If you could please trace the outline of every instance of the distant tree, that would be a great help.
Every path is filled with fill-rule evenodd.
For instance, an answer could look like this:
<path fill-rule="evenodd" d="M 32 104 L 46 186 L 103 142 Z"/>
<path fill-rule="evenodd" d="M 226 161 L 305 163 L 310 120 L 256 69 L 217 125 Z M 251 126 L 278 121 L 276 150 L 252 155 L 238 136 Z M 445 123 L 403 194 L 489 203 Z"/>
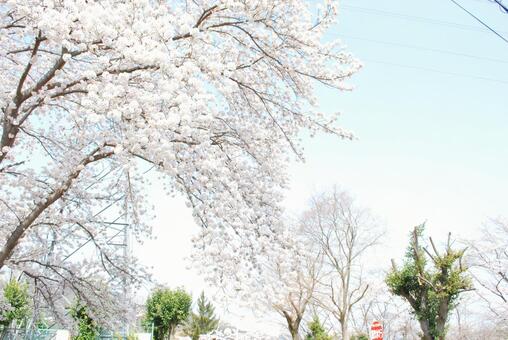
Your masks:
<path fill-rule="evenodd" d="M 492 219 L 483 226 L 481 239 L 468 240 L 468 245 L 471 250 L 468 254 L 468 263 L 471 267 L 471 273 L 474 280 L 478 287 L 476 291 L 481 300 L 487 304 L 492 320 L 500 324 L 504 324 L 508 333 L 508 327 L 506 324 L 508 312 L 508 220 L 500 218 L 496 219 Z"/>
<path fill-rule="evenodd" d="M 197 313 L 192 313 L 187 321 L 184 326 L 184 333 L 189 336 L 194 340 L 198 340 L 200 335 L 209 333 L 217 329 L 219 323 L 219 319 L 215 316 L 215 309 L 213 305 L 206 298 L 203 291 L 197 301 Z"/>
<path fill-rule="evenodd" d="M 281 234 L 286 244 L 285 252 L 272 257 L 265 273 L 269 274 L 264 281 L 263 298 L 263 305 L 272 309 L 284 319 L 292 340 L 301 340 L 300 331 L 301 324 L 307 310 L 312 304 L 315 292 L 322 274 L 323 256 L 319 249 L 315 252 L 310 245 L 311 241 L 302 231 L 298 223 L 289 223 Z"/>
<path fill-rule="evenodd" d="M 332 336 L 329 335 L 320 321 L 318 316 L 316 314 L 308 325 L 309 331 L 306 336 L 304 340 L 332 340 Z"/>
<path fill-rule="evenodd" d="M 13 324 L 13 321 L 17 325 L 23 324 L 29 314 L 30 310 L 28 287 L 26 284 L 19 283 L 17 280 L 12 280 L 6 284 L 3 290 L 3 304 L 0 311 L 0 324 L 4 330 Z"/>
<path fill-rule="evenodd" d="M 431 237 L 429 239 L 433 254 L 421 244 L 424 230 L 424 224 L 414 228 L 402 268 L 398 268 L 392 259 L 392 269 L 386 277 L 386 283 L 393 294 L 403 297 L 411 306 L 423 333 L 423 340 L 445 340 L 449 312 L 454 309 L 458 301 L 459 294 L 472 288 L 470 277 L 466 273 L 468 269 L 461 264 L 465 250 L 453 250 L 449 233 L 445 252 L 440 254 Z"/>
<path fill-rule="evenodd" d="M 77 303 L 70 308 L 70 316 L 75 320 L 76 324 L 76 331 L 77 335 L 73 337 L 73 340 L 92 340 L 96 339 L 100 332 L 100 328 L 94 319 L 90 315 L 87 306 L 78 301 Z"/>
<path fill-rule="evenodd" d="M 301 220 L 304 229 L 314 244 L 324 256 L 324 266 L 329 273 L 327 280 L 321 279 L 322 286 L 319 290 L 321 297 L 314 296 L 316 302 L 323 308 L 329 311 L 340 324 L 341 339 L 346 340 L 351 339 L 349 334 L 353 309 L 363 300 L 370 288 L 365 279 L 362 260 L 366 253 L 376 245 L 382 235 L 382 231 L 371 213 L 358 205 L 349 193 L 335 188 L 320 195 L 313 197 L 309 208 L 304 214 Z"/>
<path fill-rule="evenodd" d="M 190 312 L 192 301 L 192 296 L 180 288 L 173 290 L 165 288 L 159 288 L 161 289 L 156 289 L 146 302 L 146 309 L 145 324 L 153 324 L 154 336 L 155 340 L 170 339 L 173 337 L 177 326 L 183 323 L 188 317 Z"/>

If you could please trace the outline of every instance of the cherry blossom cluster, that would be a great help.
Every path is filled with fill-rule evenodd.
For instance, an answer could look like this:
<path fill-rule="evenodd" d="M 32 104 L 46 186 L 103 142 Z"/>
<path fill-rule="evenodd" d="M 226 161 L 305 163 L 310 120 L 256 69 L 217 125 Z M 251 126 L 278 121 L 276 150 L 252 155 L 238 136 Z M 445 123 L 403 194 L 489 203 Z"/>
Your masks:
<path fill-rule="evenodd" d="M 350 90 L 346 82 L 361 66 L 337 41 L 325 41 L 324 35 L 337 18 L 337 3 L 329 0 L 311 8 L 304 0 L 210 0 L 183 1 L 119 0 L 10 0 L 0 3 L 0 104 L 1 114 L 0 171 L 0 238 L 4 243 L 0 249 L 0 271 L 22 273 L 41 301 L 62 312 L 68 303 L 63 297 L 72 296 L 94 307 L 90 310 L 116 310 L 116 296 L 123 291 L 107 287 L 135 286 L 146 273 L 134 260 L 111 245 L 124 226 L 133 239 L 140 240 L 150 234 L 150 205 L 146 198 L 144 171 L 147 166 L 163 178 L 168 193 L 179 193 L 186 199 L 203 231 L 195 239 L 195 260 L 202 265 L 204 275 L 213 283 L 234 286 L 239 291 L 258 282 L 255 277 L 267 258 L 284 257 L 285 241 L 279 228 L 283 190 L 287 186 L 286 167 L 289 159 L 303 156 L 299 136 L 302 131 L 331 133 L 347 139 L 352 136 L 336 125 L 337 116 L 321 114 L 316 108 L 315 87 L 321 84 L 341 90 Z"/>

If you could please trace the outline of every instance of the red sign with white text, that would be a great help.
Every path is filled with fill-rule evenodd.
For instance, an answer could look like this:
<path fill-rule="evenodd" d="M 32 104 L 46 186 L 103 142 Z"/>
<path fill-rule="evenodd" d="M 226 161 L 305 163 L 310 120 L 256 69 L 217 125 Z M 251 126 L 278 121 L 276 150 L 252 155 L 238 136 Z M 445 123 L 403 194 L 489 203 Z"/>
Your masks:
<path fill-rule="evenodd" d="M 383 340 L 383 328 L 382 324 L 378 321 L 374 321 L 371 326 L 370 339 L 373 340 Z"/>

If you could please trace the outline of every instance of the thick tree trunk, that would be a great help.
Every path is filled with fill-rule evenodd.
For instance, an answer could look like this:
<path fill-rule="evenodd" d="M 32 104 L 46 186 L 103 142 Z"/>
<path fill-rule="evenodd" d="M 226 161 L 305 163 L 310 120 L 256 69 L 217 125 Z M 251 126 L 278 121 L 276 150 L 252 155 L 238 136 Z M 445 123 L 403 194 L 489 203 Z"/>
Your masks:
<path fill-rule="evenodd" d="M 447 298 L 440 302 L 440 304 L 436 325 L 437 330 L 440 335 L 439 340 L 444 340 L 445 338 L 446 326 L 449 310 L 449 299 Z"/>
<path fill-rule="evenodd" d="M 291 334 L 291 336 L 292 340 L 299 340 L 301 339 L 299 334 L 297 330 L 296 331 L 292 331 Z"/>
<path fill-rule="evenodd" d="M 299 330 L 299 326 L 298 324 L 290 323 L 292 324 L 288 324 L 288 329 L 291 335 L 291 339 L 294 340 L 299 340 L 301 339 L 298 331 Z"/>
<path fill-rule="evenodd" d="M 349 340 L 350 338 L 349 332 L 348 329 L 347 320 L 341 323 L 341 330 L 342 340 Z"/>
<path fill-rule="evenodd" d="M 341 339 L 344 340 L 349 340 L 350 337 L 349 332 L 348 325 L 349 321 L 348 316 L 349 312 L 346 310 L 347 311 L 343 312 L 339 320 L 340 324 L 340 333 L 342 337 Z"/>
<path fill-rule="evenodd" d="M 430 330 L 429 323 L 427 320 L 420 320 L 419 322 L 423 333 L 422 340 L 435 340 L 433 336 L 430 334 Z"/>
<path fill-rule="evenodd" d="M 299 335 L 299 328 L 301 320 L 301 316 L 300 314 L 295 318 L 292 317 L 288 312 L 284 311 L 283 310 L 282 314 L 285 318 L 287 322 L 288 329 L 290 333 L 292 340 L 299 340 L 301 339 Z"/>

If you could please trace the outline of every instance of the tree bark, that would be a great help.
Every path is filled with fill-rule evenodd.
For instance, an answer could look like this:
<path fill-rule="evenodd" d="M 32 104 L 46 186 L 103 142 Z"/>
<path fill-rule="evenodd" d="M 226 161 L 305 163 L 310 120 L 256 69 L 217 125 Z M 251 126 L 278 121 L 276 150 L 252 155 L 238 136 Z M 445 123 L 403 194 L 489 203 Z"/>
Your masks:
<path fill-rule="evenodd" d="M 349 340 L 350 338 L 349 332 L 348 329 L 348 321 L 346 318 L 341 321 L 341 330 L 342 340 Z"/>
<path fill-rule="evenodd" d="M 445 339 L 445 335 L 447 319 L 449 311 L 449 299 L 447 298 L 443 300 L 440 303 L 436 325 L 437 330 L 439 335 L 441 335 L 438 339 L 443 340 Z"/>
<path fill-rule="evenodd" d="M 68 191 L 74 180 L 78 177 L 82 170 L 78 167 L 75 171 L 71 173 L 63 185 L 48 195 L 44 201 L 36 205 L 28 215 L 22 219 L 21 219 L 19 224 L 9 236 L 4 244 L 0 253 L 0 269 L 4 266 L 6 261 L 10 258 L 19 241 L 37 218 L 48 208 Z M 112 152 L 108 152 L 99 154 L 95 154 L 101 149 L 99 147 L 90 154 L 85 157 L 79 164 L 85 166 L 88 164 L 110 156 L 114 153 Z"/>
<path fill-rule="evenodd" d="M 298 334 L 298 329 L 294 329 L 290 330 L 292 340 L 299 340 L 301 339 L 299 333 Z"/>
<path fill-rule="evenodd" d="M 291 339 L 294 340 L 299 340 L 301 339 L 299 335 L 299 322 L 295 321 L 297 320 L 292 320 L 287 317 L 288 325 L 288 329 L 291 335 Z"/>
<path fill-rule="evenodd" d="M 427 320 L 419 320 L 420 325 L 423 332 L 422 340 L 435 340 L 434 337 L 430 334 L 430 330 L 429 323 Z"/>

